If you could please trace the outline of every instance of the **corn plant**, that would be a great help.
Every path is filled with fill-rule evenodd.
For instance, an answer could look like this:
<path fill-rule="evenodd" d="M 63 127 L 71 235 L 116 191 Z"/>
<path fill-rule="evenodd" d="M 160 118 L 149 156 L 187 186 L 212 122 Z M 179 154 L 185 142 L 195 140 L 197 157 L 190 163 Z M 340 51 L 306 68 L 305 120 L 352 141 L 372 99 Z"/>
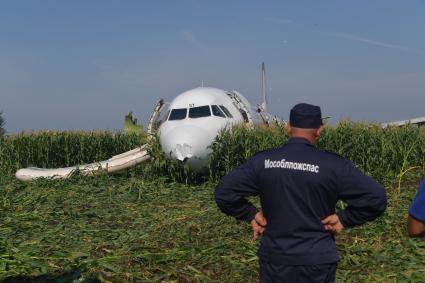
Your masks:
<path fill-rule="evenodd" d="M 8 175 L 13 174 L 18 168 L 33 166 L 37 167 L 50 168 L 63 167 L 94 162 L 104 160 L 123 152 L 144 144 L 146 140 L 144 134 L 124 134 L 120 132 L 114 133 L 106 131 L 86 132 L 58 132 L 45 131 L 33 133 L 22 133 L 10 136 L 0 137 L 0 175 Z"/>
<path fill-rule="evenodd" d="M 378 125 L 370 124 L 355 123 L 348 121 L 343 121 L 335 127 L 325 126 L 316 146 L 321 149 L 330 151 L 350 159 L 361 170 L 384 184 L 393 184 L 397 181 L 406 173 L 414 169 L 418 172 L 425 173 L 425 129 L 412 126 L 382 128 Z M 235 127 L 231 131 L 225 130 L 220 134 L 212 145 L 213 151 L 211 157 L 210 176 L 214 181 L 239 165 L 257 152 L 283 145 L 288 137 L 284 128 L 276 126 L 270 127 L 256 127 L 252 129 L 244 127 Z"/>

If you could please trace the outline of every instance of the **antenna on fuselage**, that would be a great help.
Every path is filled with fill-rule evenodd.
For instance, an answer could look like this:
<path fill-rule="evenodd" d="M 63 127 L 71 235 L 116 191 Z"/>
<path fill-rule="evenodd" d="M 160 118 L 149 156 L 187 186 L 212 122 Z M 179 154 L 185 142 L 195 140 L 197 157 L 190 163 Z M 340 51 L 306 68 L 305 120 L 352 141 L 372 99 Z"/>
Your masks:
<path fill-rule="evenodd" d="M 267 112 L 267 96 L 266 77 L 265 68 L 265 64 L 266 63 L 262 62 L 262 91 L 263 101 L 261 106 L 262 110 L 262 111 Z"/>

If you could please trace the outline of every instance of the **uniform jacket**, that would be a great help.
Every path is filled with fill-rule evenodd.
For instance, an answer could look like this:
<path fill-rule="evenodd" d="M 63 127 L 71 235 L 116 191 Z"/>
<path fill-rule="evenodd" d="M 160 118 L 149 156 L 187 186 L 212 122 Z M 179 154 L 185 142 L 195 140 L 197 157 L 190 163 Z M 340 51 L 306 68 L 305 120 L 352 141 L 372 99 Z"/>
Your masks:
<path fill-rule="evenodd" d="M 413 201 L 409 210 L 409 214 L 415 218 L 417 220 L 422 221 L 420 222 L 425 222 L 425 179 L 423 179 L 421 183 L 417 193 Z"/>
<path fill-rule="evenodd" d="M 378 217 L 386 209 L 386 193 L 384 188 L 370 177 L 365 175 L 354 166 L 351 161 L 333 153 L 319 150 L 312 145 L 305 138 L 290 138 L 287 144 L 282 147 L 258 153 L 245 163 L 222 178 L 215 190 L 215 199 L 219 207 L 223 212 L 241 220 L 249 222 L 253 219 L 258 210 L 253 204 L 246 200 L 247 196 L 260 196 L 262 210 L 267 222 L 266 229 L 262 237 L 258 255 L 262 260 L 291 265 L 300 265 L 321 264 L 337 262 L 339 258 L 336 248 L 334 237 L 324 229 L 321 220 L 331 214 L 335 213 L 335 207 L 338 200 L 342 200 L 347 204 L 346 208 L 337 213 L 345 228 L 363 224 Z"/>

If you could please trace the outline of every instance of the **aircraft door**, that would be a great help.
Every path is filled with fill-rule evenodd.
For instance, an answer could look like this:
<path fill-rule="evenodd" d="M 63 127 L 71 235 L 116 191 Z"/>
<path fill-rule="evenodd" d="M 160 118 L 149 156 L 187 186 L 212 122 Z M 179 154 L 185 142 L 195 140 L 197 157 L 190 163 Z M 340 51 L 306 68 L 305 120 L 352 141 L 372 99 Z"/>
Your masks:
<path fill-rule="evenodd" d="M 164 100 L 160 99 L 156 105 L 152 113 L 151 114 L 148 125 L 148 134 L 152 134 L 156 131 L 157 131 L 160 125 L 168 118 L 169 112 L 169 103 L 164 102 Z"/>
<path fill-rule="evenodd" d="M 227 93 L 230 98 L 231 98 L 234 105 L 239 111 L 241 114 L 245 123 L 250 124 L 254 123 L 253 122 L 249 109 L 241 99 L 236 91 L 232 91 Z"/>

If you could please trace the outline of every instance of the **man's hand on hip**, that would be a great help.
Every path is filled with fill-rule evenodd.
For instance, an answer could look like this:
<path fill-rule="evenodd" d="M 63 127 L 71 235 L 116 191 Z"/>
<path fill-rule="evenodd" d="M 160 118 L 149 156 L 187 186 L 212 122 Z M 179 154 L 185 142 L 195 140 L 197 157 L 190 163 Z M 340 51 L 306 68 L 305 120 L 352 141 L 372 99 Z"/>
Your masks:
<path fill-rule="evenodd" d="M 325 230 L 326 230 L 332 234 L 337 235 L 339 235 L 342 231 L 344 228 L 344 227 L 340 221 L 340 220 L 337 214 L 332 214 L 323 219 L 321 222 L 324 226 Z"/>
<path fill-rule="evenodd" d="M 253 232 L 253 239 L 256 240 L 261 237 L 266 228 L 265 228 L 267 224 L 266 220 L 261 212 L 258 212 L 255 216 L 255 217 L 251 222 L 251 224 Z"/>

